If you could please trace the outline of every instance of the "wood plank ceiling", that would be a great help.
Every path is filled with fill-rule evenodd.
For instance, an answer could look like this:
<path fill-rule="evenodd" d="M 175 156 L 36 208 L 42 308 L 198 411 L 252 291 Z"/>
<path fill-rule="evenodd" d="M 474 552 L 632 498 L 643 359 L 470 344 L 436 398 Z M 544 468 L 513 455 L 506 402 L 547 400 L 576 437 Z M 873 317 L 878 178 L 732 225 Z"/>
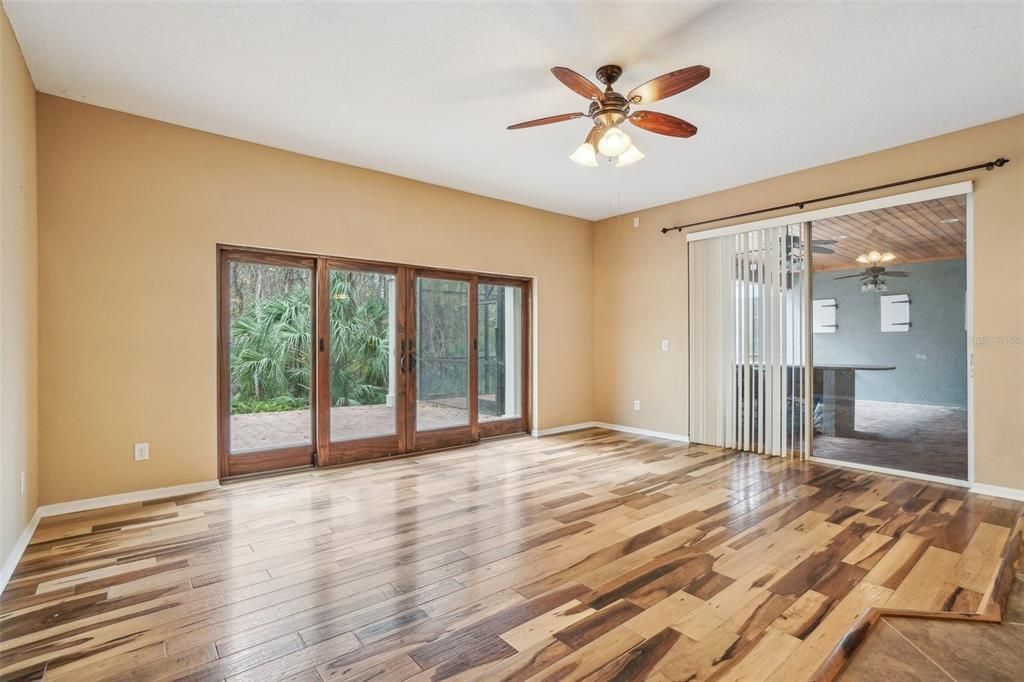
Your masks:
<path fill-rule="evenodd" d="M 812 225 L 812 238 L 816 240 L 836 240 L 835 244 L 821 245 L 832 250 L 833 254 L 813 253 L 813 270 L 818 271 L 862 269 L 863 265 L 856 262 L 857 256 L 872 250 L 893 252 L 897 258 L 886 267 L 909 263 L 960 258 L 966 258 L 966 195 L 962 195 L 814 221 Z"/>

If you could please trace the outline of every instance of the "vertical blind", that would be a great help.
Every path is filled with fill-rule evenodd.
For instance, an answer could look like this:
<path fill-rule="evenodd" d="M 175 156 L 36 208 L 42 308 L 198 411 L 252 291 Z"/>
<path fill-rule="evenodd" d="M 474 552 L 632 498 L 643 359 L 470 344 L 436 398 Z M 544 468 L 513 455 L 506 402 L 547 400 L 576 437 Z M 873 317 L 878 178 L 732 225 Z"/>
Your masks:
<path fill-rule="evenodd" d="M 806 334 L 809 312 L 805 299 L 809 231 L 805 223 L 776 227 L 689 241 L 689 275 L 690 369 L 689 395 L 690 441 L 766 454 L 806 456 L 808 438 L 806 360 L 808 353 Z"/>

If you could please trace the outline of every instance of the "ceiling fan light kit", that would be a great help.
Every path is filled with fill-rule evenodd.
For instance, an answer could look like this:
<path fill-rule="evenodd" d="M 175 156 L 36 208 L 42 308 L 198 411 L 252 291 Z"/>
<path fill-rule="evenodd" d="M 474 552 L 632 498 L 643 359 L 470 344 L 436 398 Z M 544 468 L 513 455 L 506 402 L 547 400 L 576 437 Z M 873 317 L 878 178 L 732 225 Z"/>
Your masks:
<path fill-rule="evenodd" d="M 635 145 L 631 145 L 628 149 L 617 157 L 616 167 L 621 167 L 630 165 L 644 158 L 645 155 L 636 148 Z"/>
<path fill-rule="evenodd" d="M 583 143 L 569 158 L 578 164 L 590 167 L 597 167 L 598 164 L 596 152 L 592 144 L 588 141 Z"/>
<path fill-rule="evenodd" d="M 857 262 L 864 264 L 875 265 L 886 262 L 890 262 L 897 257 L 891 252 L 880 252 L 876 250 L 873 250 L 868 253 L 859 255 L 856 259 Z"/>
<path fill-rule="evenodd" d="M 598 150 L 604 155 L 610 158 L 616 158 L 632 145 L 632 140 L 627 134 L 617 127 L 610 127 L 600 137 L 598 144 Z"/>
<path fill-rule="evenodd" d="M 623 71 L 618 65 L 604 65 L 596 71 L 597 79 L 606 86 L 604 91 L 585 77 L 565 67 L 554 67 L 551 71 L 556 78 L 570 89 L 591 101 L 587 114 L 577 112 L 536 119 L 508 126 L 512 130 L 538 126 L 586 117 L 591 118 L 594 124 L 586 140 L 569 158 L 578 164 L 590 167 L 597 167 L 597 152 L 616 161 L 616 167 L 628 166 L 644 158 L 627 133 L 619 127 L 625 121 L 651 132 L 674 137 L 690 137 L 697 133 L 697 127 L 677 117 L 650 111 L 631 111 L 632 106 L 649 103 L 675 95 L 696 85 L 709 77 L 710 69 L 703 65 L 692 66 L 665 74 L 647 82 L 623 96 L 611 88 Z"/>

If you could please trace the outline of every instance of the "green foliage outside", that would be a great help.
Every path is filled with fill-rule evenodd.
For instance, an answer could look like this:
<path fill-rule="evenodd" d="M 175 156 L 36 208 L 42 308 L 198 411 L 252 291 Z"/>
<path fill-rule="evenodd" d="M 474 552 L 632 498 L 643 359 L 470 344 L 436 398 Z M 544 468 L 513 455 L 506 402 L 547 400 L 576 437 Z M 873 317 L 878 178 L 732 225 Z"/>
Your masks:
<path fill-rule="evenodd" d="M 233 414 L 304 409 L 310 406 L 312 330 L 309 272 L 300 269 L 234 262 L 232 269 L 231 372 Z M 332 403 L 336 406 L 384 404 L 388 389 L 388 329 L 387 276 L 378 274 L 331 271 L 329 279 L 330 377 Z"/>
<path fill-rule="evenodd" d="M 315 347 L 310 306 L 311 272 L 301 268 L 239 262 L 231 264 L 231 414 L 289 411 L 309 408 L 312 362 L 310 352 Z M 390 276 L 376 273 L 331 270 L 329 274 L 329 372 L 332 406 L 380 405 L 386 402 L 389 369 L 388 292 Z M 417 382 L 419 398 L 427 400 L 465 396 L 468 386 L 467 301 L 468 285 L 465 281 L 420 279 L 417 291 L 418 305 Z M 480 394 L 503 393 L 499 380 L 504 362 L 500 330 L 504 325 L 501 286 L 480 286 Z"/>

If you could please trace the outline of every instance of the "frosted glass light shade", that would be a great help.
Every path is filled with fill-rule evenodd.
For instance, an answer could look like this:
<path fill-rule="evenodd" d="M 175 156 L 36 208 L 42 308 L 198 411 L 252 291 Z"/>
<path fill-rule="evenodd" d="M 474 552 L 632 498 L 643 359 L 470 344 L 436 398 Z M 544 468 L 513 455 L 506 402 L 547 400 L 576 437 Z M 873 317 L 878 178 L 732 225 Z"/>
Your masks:
<path fill-rule="evenodd" d="M 630 165 L 644 158 L 645 155 L 636 148 L 636 146 L 631 144 L 628 149 L 618 156 L 616 166 L 621 167 Z"/>
<path fill-rule="evenodd" d="M 594 147 L 589 142 L 584 142 L 569 158 L 580 165 L 597 168 L 598 164 Z"/>
<path fill-rule="evenodd" d="M 620 129 L 616 127 L 612 127 L 605 131 L 598 142 L 598 150 L 602 154 L 609 157 L 617 157 L 628 149 L 632 144 L 630 137 Z"/>

